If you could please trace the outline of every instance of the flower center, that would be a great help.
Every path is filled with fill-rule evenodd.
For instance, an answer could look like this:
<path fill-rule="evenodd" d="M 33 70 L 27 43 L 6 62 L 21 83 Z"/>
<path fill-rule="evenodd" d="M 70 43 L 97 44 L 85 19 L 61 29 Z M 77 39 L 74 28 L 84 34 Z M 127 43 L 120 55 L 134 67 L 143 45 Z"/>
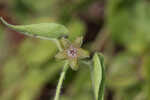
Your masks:
<path fill-rule="evenodd" d="M 74 46 L 69 46 L 71 47 L 67 50 L 67 55 L 70 57 L 74 58 L 77 57 L 77 48 L 72 47 Z"/>

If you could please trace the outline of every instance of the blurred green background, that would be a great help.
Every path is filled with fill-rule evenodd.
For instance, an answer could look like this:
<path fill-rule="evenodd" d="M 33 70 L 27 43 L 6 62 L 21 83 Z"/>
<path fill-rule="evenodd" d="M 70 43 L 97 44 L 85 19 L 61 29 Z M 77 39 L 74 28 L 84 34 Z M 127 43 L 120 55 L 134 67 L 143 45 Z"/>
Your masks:
<path fill-rule="evenodd" d="M 62 24 L 69 28 L 70 32 L 74 37 L 77 34 L 84 33 L 84 47 L 92 52 L 98 51 L 104 53 L 106 68 L 106 77 L 105 100 L 150 100 L 150 29 L 150 0 L 0 0 L 0 16 L 3 16 L 5 20 L 12 24 L 33 24 L 44 22 L 54 22 Z M 53 100 L 54 94 L 61 70 L 63 62 L 59 62 L 54 59 L 54 56 L 58 51 L 54 43 L 50 41 L 37 39 L 25 36 L 8 29 L 1 24 L 0 25 L 0 100 Z M 61 100 L 93 100 L 93 96 L 89 68 L 83 65 L 77 72 L 70 70 L 68 71 L 64 82 L 61 94 Z"/>

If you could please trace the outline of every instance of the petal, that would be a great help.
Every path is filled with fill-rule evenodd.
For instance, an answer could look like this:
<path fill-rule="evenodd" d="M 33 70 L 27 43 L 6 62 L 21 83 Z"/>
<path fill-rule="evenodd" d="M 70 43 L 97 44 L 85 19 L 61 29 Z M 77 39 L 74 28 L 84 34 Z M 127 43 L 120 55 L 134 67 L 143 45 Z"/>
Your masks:
<path fill-rule="evenodd" d="M 62 51 L 56 54 L 55 58 L 59 59 L 63 59 L 67 58 L 66 51 L 64 51 L 66 50 Z"/>
<path fill-rule="evenodd" d="M 71 42 L 67 39 L 63 37 L 63 38 L 60 39 L 61 42 L 64 49 L 65 48 L 66 49 L 67 47 L 68 49 L 71 44 Z"/>
<path fill-rule="evenodd" d="M 90 56 L 89 52 L 81 48 L 78 48 L 78 58 L 84 59 L 82 58 L 88 58 Z"/>
<path fill-rule="evenodd" d="M 74 41 L 74 45 L 79 48 L 79 46 L 80 48 L 83 42 L 83 37 L 76 37 L 78 38 Z"/>
<path fill-rule="evenodd" d="M 77 59 L 78 58 L 74 59 L 69 59 L 69 64 L 73 71 L 74 69 L 75 71 L 78 70 Z"/>

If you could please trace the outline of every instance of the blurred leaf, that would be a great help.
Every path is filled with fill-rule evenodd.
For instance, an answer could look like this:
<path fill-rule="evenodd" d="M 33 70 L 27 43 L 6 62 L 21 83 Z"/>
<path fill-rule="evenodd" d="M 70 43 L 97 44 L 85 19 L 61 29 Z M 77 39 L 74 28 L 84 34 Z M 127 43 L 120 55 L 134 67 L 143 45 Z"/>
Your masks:
<path fill-rule="evenodd" d="M 147 96 L 148 94 L 146 90 L 144 90 L 139 93 L 134 97 L 134 100 L 149 100 Z M 132 100 L 133 100 L 133 99 L 132 98 Z"/>
<path fill-rule="evenodd" d="M 134 14 L 135 18 L 134 16 L 133 22 L 134 20 L 134 25 L 132 26 L 134 29 L 131 41 L 129 38 L 128 40 L 130 41 L 127 41 L 127 46 L 129 50 L 133 53 L 138 54 L 146 52 L 149 48 L 150 40 L 150 33 L 149 35 L 150 28 L 149 30 L 150 23 L 149 19 L 150 15 L 150 11 L 149 4 L 148 4 L 145 2 L 140 2 L 136 3 Z"/>
<path fill-rule="evenodd" d="M 3 79 L 4 77 L 3 81 L 3 85 L 2 83 L 3 87 L 3 88 L 7 87 L 6 88 L 8 87 L 19 79 L 23 73 L 22 73 L 24 69 L 24 68 L 23 64 L 20 68 L 21 63 L 19 62 L 19 58 L 15 57 L 14 57 L 10 59 L 9 59 L 4 66 L 3 71 L 2 69 L 3 73 Z"/>
<path fill-rule="evenodd" d="M 43 70 L 39 69 L 37 69 L 29 70 L 25 77 L 24 76 L 24 80 L 22 80 L 21 84 L 23 87 L 22 86 L 21 91 L 18 97 L 17 96 L 17 100 L 33 100 L 37 97 L 40 92 L 42 88 L 46 83 L 50 81 L 55 77 L 62 67 L 62 65 L 65 63 L 60 61 L 59 62 L 54 60 L 49 60 L 51 61 L 47 64 Z"/>
<path fill-rule="evenodd" d="M 43 23 L 39 24 L 25 25 L 13 25 L 9 24 L 2 18 L 0 18 L 0 19 L 3 23 L 4 24 L 8 27 L 12 29 L 22 33 L 26 35 L 36 37 L 38 38 L 51 40 L 53 38 L 57 38 L 68 35 L 69 32 L 67 28 L 62 25 L 54 23 Z"/>
<path fill-rule="evenodd" d="M 20 54 L 19 56 L 23 58 L 26 63 L 30 66 L 38 66 L 44 63 L 45 62 L 46 62 L 53 57 L 54 57 L 57 51 L 57 48 L 54 42 L 46 40 L 42 40 L 38 39 L 39 40 L 34 41 L 31 39 L 26 39 L 21 45 L 19 49 L 19 54 Z"/>
<path fill-rule="evenodd" d="M 128 0 L 129 1 L 119 0 L 110 0 L 108 3 L 107 14 L 108 12 L 107 20 L 108 20 L 107 24 L 108 28 L 111 33 L 112 39 L 116 42 L 120 44 L 124 44 L 127 42 L 127 38 L 129 41 L 131 37 L 131 34 L 135 34 L 133 33 L 132 32 L 133 22 L 132 17 L 133 19 L 133 11 L 132 9 L 135 3 L 134 2 L 135 0 L 130 1 Z"/>
<path fill-rule="evenodd" d="M 32 10 L 35 12 L 33 13 L 37 12 L 36 13 L 44 14 L 42 13 L 52 12 L 53 10 L 54 7 L 55 9 L 55 5 L 57 1 L 58 0 L 44 0 L 44 2 L 40 0 L 36 0 L 36 4 L 33 0 L 20 0 L 22 1 L 18 0 L 18 2 L 26 7 L 27 10 L 27 8 Z M 55 13 L 54 11 L 53 13 L 49 13 L 47 14 L 51 14 L 51 15 Z M 18 9 L 20 8 L 19 6 Z"/>
<path fill-rule="evenodd" d="M 2 52 L 3 41 L 4 37 L 3 32 L 4 32 L 1 27 L 1 24 L 0 27 L 0 52 Z M 0 60 L 2 56 L 3 55 L 0 55 Z"/>
<path fill-rule="evenodd" d="M 92 99 L 89 94 L 87 94 L 84 90 L 84 93 L 80 94 L 80 93 L 74 97 L 64 96 L 59 100 L 92 100 Z"/>
<path fill-rule="evenodd" d="M 109 71 L 107 76 L 107 80 L 106 82 L 109 87 L 113 89 L 120 89 L 127 88 L 127 87 L 135 85 L 137 82 L 138 84 L 137 70 L 136 59 L 135 57 L 130 55 L 127 53 L 122 53 L 118 54 L 114 59 L 113 57 L 111 65 L 108 70 Z"/>
<path fill-rule="evenodd" d="M 93 59 L 93 64 L 95 64 L 91 67 L 92 71 L 92 79 L 94 91 L 95 100 L 103 100 L 104 98 L 104 80 L 105 76 L 104 72 L 105 74 L 104 69 L 104 59 L 102 55 L 98 53 L 95 53 Z"/>
<path fill-rule="evenodd" d="M 150 11 L 149 4 L 146 2 L 138 0 L 132 0 L 128 1 L 120 0 L 116 0 L 112 1 L 109 1 L 107 7 L 109 8 L 107 10 L 108 14 L 107 18 L 108 22 L 107 24 L 108 28 L 111 33 L 112 38 L 116 43 L 121 45 L 128 49 L 131 52 L 137 55 L 140 55 L 140 53 L 144 53 L 148 48 L 149 50 L 150 36 L 149 31 L 150 31 L 149 27 L 150 23 L 149 19 L 150 15 Z"/>
<path fill-rule="evenodd" d="M 142 84 L 135 84 L 134 86 L 125 88 L 123 89 L 124 88 L 117 89 L 115 90 L 116 94 L 114 95 L 114 99 L 117 100 L 138 100 L 137 97 L 140 96 L 138 95 L 142 93 L 143 95 L 144 90 L 143 92 L 144 89 L 143 88 L 144 84 L 140 83 Z M 142 98 L 144 98 L 139 100 L 146 100 L 148 99 L 144 99 L 146 94 L 144 94 Z"/>
<path fill-rule="evenodd" d="M 7 58 L 7 63 L 6 61 L 4 65 L 1 69 L 2 72 L 1 72 L 3 76 L 2 79 L 2 86 L 1 90 L 2 88 L 2 93 L 0 95 L 1 99 L 4 100 L 9 100 L 9 99 L 13 100 L 12 97 L 13 99 L 15 94 L 16 95 L 19 90 L 21 85 L 20 86 L 20 82 L 22 79 L 25 71 L 25 67 L 23 63 L 22 65 L 21 59 L 18 57 L 13 57 L 15 56 L 11 57 L 8 60 Z"/>
<path fill-rule="evenodd" d="M 142 65 L 143 69 L 143 72 L 142 70 L 143 74 L 142 74 L 146 80 L 146 84 L 145 84 L 148 94 L 147 93 L 148 97 L 148 100 L 150 99 L 150 94 L 149 96 L 150 90 L 150 54 L 146 54 L 143 58 L 143 67 Z"/>
<path fill-rule="evenodd" d="M 67 94 L 70 95 L 71 93 L 71 96 L 69 97 L 74 98 L 70 100 L 78 100 L 78 98 L 83 97 L 81 98 L 86 98 L 87 96 L 85 97 L 83 96 L 88 95 L 88 98 L 90 98 L 92 100 L 93 97 L 92 92 L 92 88 L 90 76 L 90 72 L 88 68 L 90 66 L 86 66 L 80 63 L 79 66 L 80 64 L 80 70 L 78 71 L 77 72 L 73 79 L 71 84 L 71 88 L 67 89 Z M 87 100 L 88 99 L 83 99 L 83 100 Z M 72 80 L 72 77 L 71 78 Z"/>
<path fill-rule="evenodd" d="M 70 32 L 69 37 L 71 40 L 75 40 L 76 38 L 84 35 L 85 33 L 85 27 L 84 23 L 80 20 L 76 19 L 74 19 L 69 23 L 68 28 Z"/>

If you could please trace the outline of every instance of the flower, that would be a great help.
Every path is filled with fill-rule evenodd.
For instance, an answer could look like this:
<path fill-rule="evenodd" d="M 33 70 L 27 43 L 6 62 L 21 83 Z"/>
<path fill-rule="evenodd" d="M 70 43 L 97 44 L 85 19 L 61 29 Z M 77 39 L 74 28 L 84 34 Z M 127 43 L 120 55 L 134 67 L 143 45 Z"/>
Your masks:
<path fill-rule="evenodd" d="M 83 59 L 89 57 L 89 52 L 81 48 L 80 48 L 82 44 L 83 38 L 84 37 L 78 37 L 72 44 L 68 39 L 64 38 L 62 38 L 61 37 L 60 42 L 63 48 L 63 51 L 61 51 L 57 54 L 56 55 L 55 57 L 58 59 L 65 59 L 69 61 L 69 63 L 70 67 L 74 70 L 77 70 L 78 69 L 78 65 L 77 62 L 78 64 L 78 59 Z"/>

